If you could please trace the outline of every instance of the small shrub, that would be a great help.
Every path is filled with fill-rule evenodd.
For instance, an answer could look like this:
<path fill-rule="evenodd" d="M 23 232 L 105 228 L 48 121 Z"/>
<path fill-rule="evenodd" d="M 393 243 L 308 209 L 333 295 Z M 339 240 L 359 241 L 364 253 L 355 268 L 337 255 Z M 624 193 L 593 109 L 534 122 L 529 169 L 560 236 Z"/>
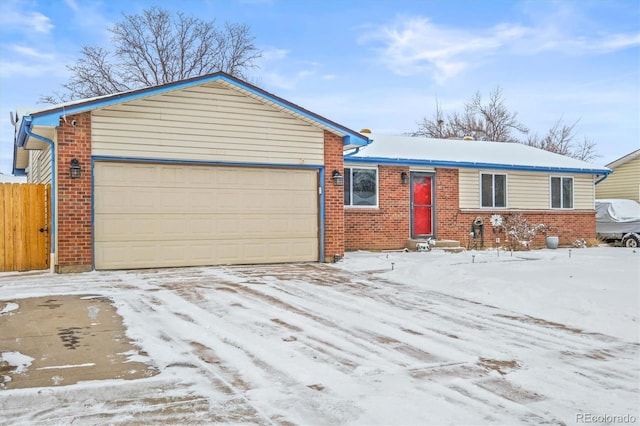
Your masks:
<path fill-rule="evenodd" d="M 508 236 L 507 248 L 514 251 L 523 250 L 529 250 L 532 242 L 537 234 L 541 234 L 545 236 L 558 230 L 555 227 L 544 224 L 529 224 L 524 216 L 518 213 L 514 213 L 507 216 L 502 225 Z"/>

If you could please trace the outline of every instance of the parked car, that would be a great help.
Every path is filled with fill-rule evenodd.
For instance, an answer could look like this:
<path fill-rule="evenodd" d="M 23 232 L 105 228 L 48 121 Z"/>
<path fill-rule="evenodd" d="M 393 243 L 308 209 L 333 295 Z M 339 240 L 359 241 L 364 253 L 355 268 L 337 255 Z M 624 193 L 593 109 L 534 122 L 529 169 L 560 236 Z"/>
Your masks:
<path fill-rule="evenodd" d="M 620 244 L 627 247 L 640 247 L 640 204 L 634 200 L 624 199 L 599 199 L 595 201 L 596 213 L 596 228 L 597 236 L 606 242 Z"/>

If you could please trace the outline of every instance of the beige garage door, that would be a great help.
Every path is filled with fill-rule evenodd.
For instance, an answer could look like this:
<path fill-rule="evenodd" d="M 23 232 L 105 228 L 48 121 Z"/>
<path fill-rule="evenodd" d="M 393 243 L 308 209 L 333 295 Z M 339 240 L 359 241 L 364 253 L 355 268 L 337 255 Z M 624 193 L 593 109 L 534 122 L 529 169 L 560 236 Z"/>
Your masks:
<path fill-rule="evenodd" d="M 103 162 L 96 162 L 94 172 L 94 225 L 95 269 L 113 269 L 234 264 L 269 263 L 318 260 L 318 171 L 308 170 Z"/>

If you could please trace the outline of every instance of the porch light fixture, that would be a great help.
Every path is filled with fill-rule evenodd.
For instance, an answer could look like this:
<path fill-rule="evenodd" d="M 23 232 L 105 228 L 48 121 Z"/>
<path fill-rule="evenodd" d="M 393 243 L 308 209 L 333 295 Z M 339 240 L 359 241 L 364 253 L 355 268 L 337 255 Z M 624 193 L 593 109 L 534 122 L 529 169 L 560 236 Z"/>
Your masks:
<path fill-rule="evenodd" d="M 81 174 L 81 167 L 79 161 L 75 158 L 73 158 L 70 163 L 70 177 L 71 179 L 75 179 L 80 178 Z"/>
<path fill-rule="evenodd" d="M 405 172 L 403 171 L 400 176 L 401 176 L 401 182 L 404 186 L 405 185 L 409 184 L 409 175 Z"/>
<path fill-rule="evenodd" d="M 337 169 L 332 172 L 332 179 L 335 186 L 343 186 L 344 180 L 343 176 Z"/>

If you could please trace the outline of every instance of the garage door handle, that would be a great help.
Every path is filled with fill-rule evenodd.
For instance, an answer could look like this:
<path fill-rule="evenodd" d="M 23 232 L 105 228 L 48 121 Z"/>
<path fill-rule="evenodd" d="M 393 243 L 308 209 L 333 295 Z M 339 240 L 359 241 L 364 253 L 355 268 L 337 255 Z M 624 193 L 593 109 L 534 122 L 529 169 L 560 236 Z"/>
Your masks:
<path fill-rule="evenodd" d="M 48 229 L 47 227 L 43 227 L 39 229 L 39 232 L 43 233 L 47 232 L 48 234 Z"/>

